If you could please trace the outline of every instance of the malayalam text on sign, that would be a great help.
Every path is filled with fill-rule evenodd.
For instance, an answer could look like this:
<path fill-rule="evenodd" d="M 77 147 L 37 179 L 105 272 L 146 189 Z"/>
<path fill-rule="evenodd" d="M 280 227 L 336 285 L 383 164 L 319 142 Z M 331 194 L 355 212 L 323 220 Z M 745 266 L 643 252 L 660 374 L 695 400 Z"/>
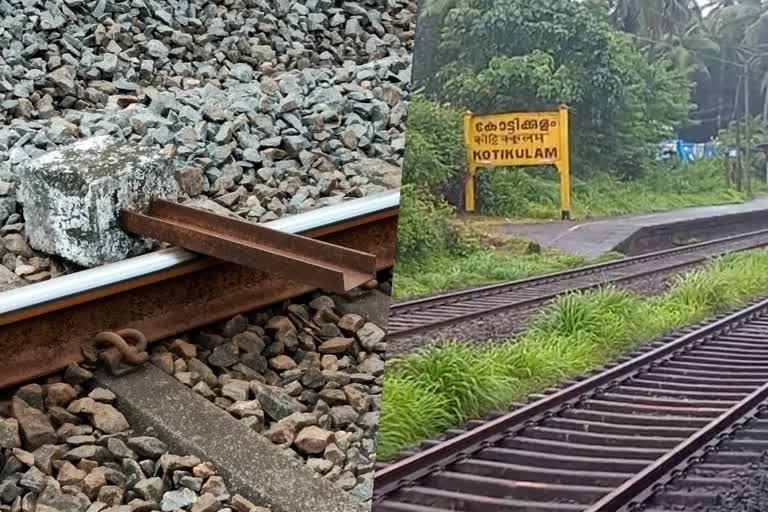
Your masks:
<path fill-rule="evenodd" d="M 557 112 L 547 112 L 543 113 L 518 113 L 473 115 L 467 127 L 466 140 L 468 147 L 468 156 L 471 163 L 477 166 L 509 166 L 556 165 L 563 159 L 564 155 L 561 127 L 561 114 Z"/>

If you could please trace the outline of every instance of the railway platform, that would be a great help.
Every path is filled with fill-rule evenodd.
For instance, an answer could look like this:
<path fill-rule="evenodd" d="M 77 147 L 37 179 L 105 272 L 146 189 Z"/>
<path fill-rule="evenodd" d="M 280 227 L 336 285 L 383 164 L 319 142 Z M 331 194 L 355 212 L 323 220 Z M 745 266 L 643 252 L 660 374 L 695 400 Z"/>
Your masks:
<path fill-rule="evenodd" d="M 560 221 L 504 225 L 498 229 L 505 234 L 524 236 L 546 247 L 550 247 L 589 258 L 595 258 L 611 251 L 616 251 L 628 255 L 636 255 L 692 243 L 768 227 L 768 198 L 761 198 L 739 204 L 685 208 L 649 214 L 620 216 L 582 221 Z"/>

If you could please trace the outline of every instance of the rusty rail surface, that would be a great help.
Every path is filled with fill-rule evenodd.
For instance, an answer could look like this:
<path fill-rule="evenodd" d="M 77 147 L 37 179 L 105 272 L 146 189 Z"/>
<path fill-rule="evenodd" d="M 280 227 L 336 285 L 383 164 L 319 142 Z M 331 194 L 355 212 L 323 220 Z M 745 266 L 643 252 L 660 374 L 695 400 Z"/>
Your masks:
<path fill-rule="evenodd" d="M 763 408 L 768 394 L 768 300 L 764 300 L 703 326 L 566 388 L 377 471 L 374 507 L 375 512 L 480 511 L 484 510 L 598 512 L 619 511 L 655 489 L 654 484 L 709 446 L 732 434 L 734 425 Z M 723 460 L 747 462 L 754 453 L 725 453 Z"/>
<path fill-rule="evenodd" d="M 6 304 L 6 311 L 0 310 L 0 389 L 59 371 L 72 363 L 84 361 L 82 350 L 97 333 L 129 328 L 141 331 L 149 343 L 315 290 L 315 286 L 209 257 L 187 257 L 180 264 L 104 286 L 86 289 L 72 295 L 62 295 L 50 301 L 40 300 L 31 305 L 17 308 Z M 344 218 L 343 212 L 324 224 L 318 224 L 300 233 L 304 236 L 375 256 L 376 269 L 381 270 L 392 267 L 394 263 L 398 207 L 393 206 Z M 60 278 L 19 289 L 28 295 L 32 290 L 45 297 L 45 289 L 54 290 Z M 66 277 L 72 282 L 88 270 Z M 324 211 L 320 209 L 303 215 L 309 217 Z M 106 270 L 109 265 L 94 270 Z M 4 295 L 0 293 L 0 307 Z"/>

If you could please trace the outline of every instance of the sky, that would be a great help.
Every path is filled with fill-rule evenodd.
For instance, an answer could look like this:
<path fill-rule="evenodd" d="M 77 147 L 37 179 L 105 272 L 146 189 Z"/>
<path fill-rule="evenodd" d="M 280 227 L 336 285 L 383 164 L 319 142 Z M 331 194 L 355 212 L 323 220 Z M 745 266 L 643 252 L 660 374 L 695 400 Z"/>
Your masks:
<path fill-rule="evenodd" d="M 699 4 L 697 5 L 703 6 L 708 4 L 711 3 L 711 0 L 697 0 L 695 1 Z M 704 10 L 703 14 L 707 14 L 707 11 L 711 10 L 711 7 L 705 9 Z"/>

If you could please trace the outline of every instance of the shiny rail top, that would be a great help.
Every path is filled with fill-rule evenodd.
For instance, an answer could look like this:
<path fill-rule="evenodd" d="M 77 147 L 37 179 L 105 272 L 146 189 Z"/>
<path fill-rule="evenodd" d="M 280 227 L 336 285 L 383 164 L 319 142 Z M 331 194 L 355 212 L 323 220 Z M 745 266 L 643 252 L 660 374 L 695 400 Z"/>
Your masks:
<path fill-rule="evenodd" d="M 76 295 L 93 290 L 168 270 L 202 257 L 194 253 L 178 248 L 172 248 L 135 257 L 42 282 L 0 293 L 0 316 Z M 268 222 L 264 226 L 288 233 L 301 234 L 355 220 L 399 207 L 400 196 L 399 191 L 391 191 L 353 200 Z"/>

